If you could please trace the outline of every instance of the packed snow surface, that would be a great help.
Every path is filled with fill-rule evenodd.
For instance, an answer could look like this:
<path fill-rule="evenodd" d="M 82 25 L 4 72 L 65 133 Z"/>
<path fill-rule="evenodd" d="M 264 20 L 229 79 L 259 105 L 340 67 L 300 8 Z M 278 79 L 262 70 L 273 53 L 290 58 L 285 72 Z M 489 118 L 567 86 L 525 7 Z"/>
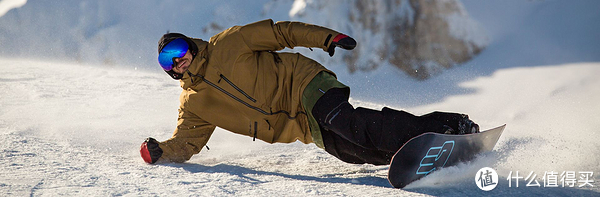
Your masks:
<path fill-rule="evenodd" d="M 481 156 L 473 162 L 443 169 L 411 185 L 405 190 L 392 189 L 386 180 L 387 166 L 359 165 L 343 163 L 315 146 L 299 143 L 270 145 L 218 129 L 208 143 L 210 150 L 204 150 L 185 164 L 146 165 L 139 156 L 139 146 L 145 137 L 152 136 L 160 140 L 168 139 L 175 126 L 180 88 L 176 82 L 163 73 L 27 60 L 0 60 L 3 68 L 0 72 L 0 161 L 0 193 L 12 195 L 201 195 L 205 196 L 242 195 L 276 196 L 283 195 L 350 195 L 363 196 L 440 194 L 453 195 L 482 193 L 472 181 L 477 169 L 488 166 L 495 168 L 503 181 L 510 171 L 535 172 L 541 177 L 545 171 L 599 171 L 600 129 L 600 106 L 597 102 L 600 97 L 600 63 L 580 63 L 522 68 L 499 69 L 490 76 L 476 78 L 460 84 L 461 88 L 472 89 L 471 93 L 447 97 L 442 102 L 404 109 L 419 114 L 440 109 L 467 113 L 485 129 L 508 123 L 507 127 L 494 151 Z M 492 192 L 503 194 L 533 192 L 541 195 L 552 194 L 598 194 L 598 188 L 508 188 L 506 180 Z M 380 108 L 384 105 L 351 99 L 356 106 Z"/>

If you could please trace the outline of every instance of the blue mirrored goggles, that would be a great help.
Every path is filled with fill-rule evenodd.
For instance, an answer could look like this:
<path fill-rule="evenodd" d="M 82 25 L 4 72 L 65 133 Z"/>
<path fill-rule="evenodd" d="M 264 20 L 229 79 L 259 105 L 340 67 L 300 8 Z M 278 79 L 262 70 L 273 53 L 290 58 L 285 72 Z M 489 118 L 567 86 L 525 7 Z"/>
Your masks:
<path fill-rule="evenodd" d="M 158 59 L 159 63 L 164 70 L 168 71 L 172 70 L 174 63 L 175 65 L 174 58 L 179 58 L 184 57 L 188 50 L 189 46 L 187 42 L 183 39 L 181 37 L 170 42 L 163 48 L 159 54 Z"/>

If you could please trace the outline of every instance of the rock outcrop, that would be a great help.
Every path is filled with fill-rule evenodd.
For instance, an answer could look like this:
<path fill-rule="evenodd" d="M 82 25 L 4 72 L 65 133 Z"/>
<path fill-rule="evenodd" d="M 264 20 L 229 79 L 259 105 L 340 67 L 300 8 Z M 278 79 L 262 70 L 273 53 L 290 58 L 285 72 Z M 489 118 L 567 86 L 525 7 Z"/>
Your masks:
<path fill-rule="evenodd" d="M 395 66 L 414 78 L 422 80 L 439 73 L 443 70 L 468 61 L 484 49 L 489 41 L 481 29 L 468 15 L 461 2 L 457 0 L 400 0 L 390 1 L 368 0 L 334 0 L 324 1 L 296 0 L 290 13 L 291 19 L 324 25 L 347 33 L 356 38 L 358 45 L 356 49 L 343 58 L 350 72 L 363 71 L 370 71 L 387 64 Z"/>

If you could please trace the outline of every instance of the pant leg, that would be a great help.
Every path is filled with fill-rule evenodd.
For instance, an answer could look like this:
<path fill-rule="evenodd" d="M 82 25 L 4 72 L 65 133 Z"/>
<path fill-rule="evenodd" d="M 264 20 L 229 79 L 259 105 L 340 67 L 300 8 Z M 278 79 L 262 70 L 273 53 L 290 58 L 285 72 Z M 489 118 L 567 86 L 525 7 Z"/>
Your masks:
<path fill-rule="evenodd" d="M 343 161 L 349 163 L 358 164 L 362 164 L 367 163 L 377 165 L 389 165 L 393 156 L 396 152 L 391 152 L 374 149 L 369 149 L 359 146 L 336 134 L 336 133 L 323 128 L 321 128 L 321 133 L 324 145 L 324 149 L 330 154 Z"/>
<path fill-rule="evenodd" d="M 394 110 L 389 108 L 385 108 L 381 111 L 364 108 L 355 108 L 347 102 L 347 97 L 342 90 L 334 88 L 326 92 L 316 103 L 312 111 L 315 118 L 321 127 L 325 130 L 330 131 L 344 140 L 364 149 L 369 150 L 376 150 L 387 153 L 395 152 L 405 143 L 412 138 L 426 132 L 435 132 L 444 133 L 449 127 L 434 118 L 440 116 L 415 116 L 407 112 Z M 343 142 L 339 140 L 330 140 L 336 142 Z"/>

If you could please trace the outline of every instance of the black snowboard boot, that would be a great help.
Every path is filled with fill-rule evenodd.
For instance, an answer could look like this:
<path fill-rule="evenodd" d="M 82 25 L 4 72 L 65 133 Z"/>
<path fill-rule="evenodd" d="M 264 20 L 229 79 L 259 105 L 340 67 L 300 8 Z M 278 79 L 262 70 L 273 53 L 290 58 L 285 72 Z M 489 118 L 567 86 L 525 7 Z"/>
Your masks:
<path fill-rule="evenodd" d="M 465 134 L 478 133 L 480 132 L 479 127 L 480 126 L 472 121 L 473 120 L 468 119 L 468 115 L 467 118 L 460 122 L 459 123 L 459 130 L 458 134 Z"/>
<path fill-rule="evenodd" d="M 471 120 L 469 119 L 468 115 L 464 114 L 453 113 L 441 112 L 432 112 L 432 113 L 421 116 L 428 119 L 433 119 L 441 122 L 446 125 L 448 129 L 443 133 L 448 134 L 464 134 L 479 133 L 479 126 Z"/>

